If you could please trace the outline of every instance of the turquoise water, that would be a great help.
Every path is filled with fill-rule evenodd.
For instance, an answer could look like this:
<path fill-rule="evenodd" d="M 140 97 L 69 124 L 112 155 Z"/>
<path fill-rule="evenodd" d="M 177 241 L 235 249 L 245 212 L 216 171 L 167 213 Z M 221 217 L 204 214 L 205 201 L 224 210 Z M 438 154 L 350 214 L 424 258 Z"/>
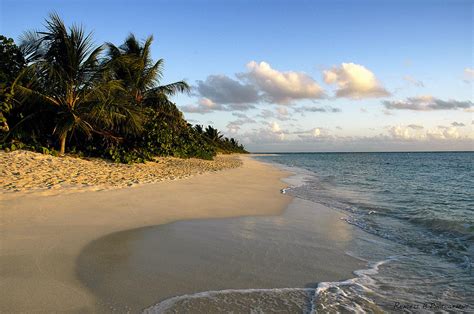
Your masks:
<path fill-rule="evenodd" d="M 279 164 L 305 176 L 303 184 L 289 188 L 285 192 L 299 198 L 321 203 L 331 208 L 349 213 L 347 222 L 360 228 L 363 232 L 349 253 L 366 261 L 371 268 L 364 271 L 356 272 L 357 277 L 347 282 L 322 283 L 319 288 L 319 303 L 324 311 L 333 310 L 337 311 L 362 309 L 367 310 L 381 310 L 434 311 L 438 310 L 457 311 L 474 311 L 474 203 L 473 199 L 474 175 L 473 166 L 474 152 L 447 152 L 443 153 L 314 153 L 280 154 L 257 157 L 261 160 Z"/>

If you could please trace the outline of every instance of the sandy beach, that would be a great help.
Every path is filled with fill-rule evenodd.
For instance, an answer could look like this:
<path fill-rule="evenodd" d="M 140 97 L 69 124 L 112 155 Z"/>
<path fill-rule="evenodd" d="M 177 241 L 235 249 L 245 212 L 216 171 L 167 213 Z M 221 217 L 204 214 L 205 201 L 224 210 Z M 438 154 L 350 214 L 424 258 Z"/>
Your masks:
<path fill-rule="evenodd" d="M 137 310 L 153 305 L 157 298 L 152 298 L 152 290 L 145 299 L 135 300 L 136 294 L 122 281 L 103 283 L 100 278 L 104 279 L 89 262 L 97 263 L 97 255 L 95 260 L 87 259 L 92 243 L 111 234 L 139 228 L 161 225 L 182 220 L 220 218 L 244 216 L 263 216 L 280 215 L 293 199 L 279 192 L 286 185 L 281 181 L 288 173 L 245 156 L 233 157 L 233 163 L 241 166 L 217 172 L 208 172 L 181 180 L 167 181 L 118 189 L 49 195 L 27 191 L 13 193 L 8 190 L 2 191 L 2 196 L 9 195 L 1 204 L 1 291 L 0 312 L 50 312 L 57 311 L 80 312 L 102 312 L 108 309 L 95 287 L 122 284 L 120 289 L 121 304 L 128 303 L 123 293 L 130 296 L 130 309 Z M 348 260 L 341 269 L 323 278 L 328 279 L 349 276 L 350 272 L 358 263 Z M 179 285 L 175 282 L 175 287 L 167 292 L 199 292 L 199 287 L 178 289 Z M 332 245 L 330 236 L 321 238 L 321 244 L 327 251 Z M 127 251 L 126 240 L 119 246 L 122 253 L 133 258 L 133 251 Z M 344 226 L 337 215 L 328 215 L 333 224 Z M 120 261 L 110 257 L 106 265 L 115 266 Z M 327 263 L 327 254 L 323 254 L 322 263 Z M 331 233 L 324 231 L 327 227 L 322 226 L 322 235 Z M 70 162 L 66 159 L 58 159 L 54 162 Z M 325 224 L 328 220 L 321 219 L 320 224 Z M 245 283 L 237 281 L 240 288 Z M 332 256 L 344 254 L 332 252 Z M 100 255 L 99 260 L 109 257 Z M 222 288 L 222 282 L 215 287 Z M 39 166 L 38 171 L 44 171 Z"/>
<path fill-rule="evenodd" d="M 242 1 L 114 1 L 0 0 L 0 314 L 7 313 L 206 313 L 391 313 L 395 312 L 474 313 L 474 98 L 474 66 L 472 57 L 473 1 Z"/>
<path fill-rule="evenodd" d="M 116 163 L 107 160 L 96 158 L 77 158 L 66 156 L 61 158 L 23 150 L 19 150 L 9 153 L 0 150 L 0 186 L 2 190 L 3 197 L 15 196 L 6 193 L 10 192 L 39 193 L 46 195 L 63 194 L 71 192 L 78 192 L 119 188 L 143 184 L 160 182 L 164 180 L 170 180 L 186 178 L 196 174 L 238 167 L 242 164 L 241 160 L 234 155 L 218 155 L 212 161 L 193 158 L 187 159 L 168 157 L 157 157 L 154 162 L 140 163 L 131 165 Z"/>
<path fill-rule="evenodd" d="M 129 188 L 62 195 L 41 195 L 17 193 L 14 197 L 8 193 L 8 200 L 2 201 L 1 238 L 2 301 L 0 307 L 1 312 L 72 310 L 90 310 L 95 308 L 95 300 L 93 295 L 85 289 L 75 275 L 75 261 L 81 249 L 90 241 L 113 232 L 151 225 L 156 225 L 184 219 L 274 214 L 281 212 L 291 199 L 280 194 L 278 190 L 285 185 L 278 180 L 288 174 L 243 157 L 244 163 L 242 167 L 215 173 L 208 173 L 178 181 L 168 181 Z M 58 163 L 64 159 L 56 159 Z"/>

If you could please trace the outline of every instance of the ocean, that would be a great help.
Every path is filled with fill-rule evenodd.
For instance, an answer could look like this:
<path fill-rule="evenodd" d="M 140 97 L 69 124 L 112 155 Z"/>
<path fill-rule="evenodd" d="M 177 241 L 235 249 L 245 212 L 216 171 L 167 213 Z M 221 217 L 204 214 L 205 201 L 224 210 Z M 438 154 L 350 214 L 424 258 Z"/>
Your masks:
<path fill-rule="evenodd" d="M 473 152 L 404 152 L 400 153 L 314 153 L 280 154 L 257 157 L 261 160 L 278 164 L 305 176 L 301 185 L 291 187 L 284 192 L 299 198 L 321 203 L 335 210 L 348 213 L 347 223 L 362 230 L 347 253 L 367 261 L 368 269 L 356 271 L 354 278 L 344 282 L 320 283 L 317 293 L 317 310 L 362 310 L 385 311 L 389 310 L 424 311 L 474 311 L 474 193 Z"/>

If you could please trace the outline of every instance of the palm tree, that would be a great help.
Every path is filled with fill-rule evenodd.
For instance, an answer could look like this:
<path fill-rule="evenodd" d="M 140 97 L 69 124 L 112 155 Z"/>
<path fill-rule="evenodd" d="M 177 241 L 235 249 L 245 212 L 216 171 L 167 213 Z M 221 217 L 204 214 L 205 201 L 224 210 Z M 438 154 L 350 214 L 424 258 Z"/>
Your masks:
<path fill-rule="evenodd" d="M 156 111 L 160 111 L 173 116 L 181 117 L 181 113 L 176 107 L 168 98 L 178 93 L 189 92 L 190 88 L 188 84 L 184 81 L 179 81 L 165 85 L 159 85 L 163 75 L 163 70 L 164 60 L 160 58 L 157 62 L 153 62 L 151 55 L 151 45 L 154 37 L 150 36 L 141 44 L 132 33 L 130 34 L 122 45 L 118 47 L 110 43 L 106 44 L 107 48 L 108 66 L 110 73 L 112 79 L 121 81 L 128 97 L 130 101 L 137 105 L 152 108 Z"/>
<path fill-rule="evenodd" d="M 60 17 L 53 12 L 46 21 L 46 30 L 41 32 L 33 31 L 25 34 L 20 47 L 24 51 L 29 64 L 21 74 L 11 89 L 19 97 L 23 97 L 24 103 L 36 103 L 40 101 L 54 112 L 54 128 L 52 133 L 58 137 L 60 145 L 60 154 L 64 155 L 66 147 L 67 136 L 77 130 L 81 131 L 89 137 L 94 131 L 106 136 L 106 132 L 100 132 L 100 125 L 110 127 L 125 123 L 135 124 L 130 129 L 140 129 L 139 112 L 123 103 L 118 103 L 111 101 L 114 90 L 120 90 L 121 86 L 117 80 L 105 80 L 99 58 L 102 48 L 93 45 L 91 33 L 86 34 L 83 28 L 78 26 L 66 27 Z M 20 78 L 27 78 L 27 84 L 20 84 Z M 34 114 L 26 118 L 32 119 Z"/>
<path fill-rule="evenodd" d="M 211 140 L 215 142 L 216 142 L 222 139 L 223 135 L 216 129 L 211 126 L 208 126 L 205 130 L 205 135 Z"/>
<path fill-rule="evenodd" d="M 198 124 L 194 126 L 195 131 L 199 134 L 203 134 L 204 131 L 203 126 L 204 125 L 198 125 Z"/>

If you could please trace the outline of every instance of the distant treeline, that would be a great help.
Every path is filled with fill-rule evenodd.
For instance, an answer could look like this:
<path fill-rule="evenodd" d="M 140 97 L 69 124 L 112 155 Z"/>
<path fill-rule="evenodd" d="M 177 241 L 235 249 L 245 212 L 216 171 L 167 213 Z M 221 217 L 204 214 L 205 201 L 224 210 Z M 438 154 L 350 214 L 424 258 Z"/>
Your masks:
<path fill-rule="evenodd" d="M 12 39 L 0 35 L 0 144 L 2 149 L 11 150 L 21 148 L 62 155 L 66 152 L 79 155 L 98 156 L 125 163 L 146 161 L 156 156 L 193 157 L 210 159 L 218 153 L 246 153 L 245 149 L 236 139 L 224 137 L 213 126 L 191 125 L 183 118 L 183 114 L 169 98 L 176 94 L 189 92 L 190 87 L 184 80 L 160 86 L 163 70 L 163 59 L 154 62 L 151 57 L 151 46 L 153 39 L 150 35 L 143 43 L 130 34 L 120 46 L 109 43 L 99 46 L 94 46 L 91 35 L 78 26 L 66 27 L 58 15 L 52 13 L 46 21 L 45 30 L 25 32 L 17 46 Z"/>

